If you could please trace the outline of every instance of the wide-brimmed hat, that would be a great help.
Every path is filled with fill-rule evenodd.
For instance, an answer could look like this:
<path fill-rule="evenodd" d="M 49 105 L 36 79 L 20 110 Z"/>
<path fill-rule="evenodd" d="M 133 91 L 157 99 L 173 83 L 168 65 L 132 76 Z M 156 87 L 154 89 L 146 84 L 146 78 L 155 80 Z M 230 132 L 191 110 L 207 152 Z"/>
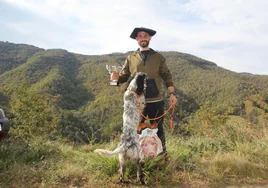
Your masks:
<path fill-rule="evenodd" d="M 132 39 L 136 39 L 137 35 L 138 32 L 143 31 L 147 33 L 151 36 L 154 36 L 156 33 L 156 31 L 148 28 L 142 27 L 137 27 L 139 28 L 135 28 L 132 32 L 130 36 Z"/>

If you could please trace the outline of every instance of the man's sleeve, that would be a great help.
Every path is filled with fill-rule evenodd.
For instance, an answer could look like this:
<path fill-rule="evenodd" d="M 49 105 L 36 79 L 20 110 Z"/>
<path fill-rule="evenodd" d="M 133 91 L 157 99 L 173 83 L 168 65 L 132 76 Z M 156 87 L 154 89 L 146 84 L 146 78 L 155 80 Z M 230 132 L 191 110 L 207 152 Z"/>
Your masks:
<path fill-rule="evenodd" d="M 130 75 L 129 64 L 130 61 L 129 60 L 130 57 L 128 56 L 125 61 L 124 65 L 121 72 L 120 73 L 118 82 L 121 83 L 123 83 L 127 81 Z"/>
<path fill-rule="evenodd" d="M 167 87 L 174 86 L 171 73 L 169 69 L 166 64 L 166 60 L 162 55 L 161 57 L 161 61 L 160 74 L 166 86 Z"/>

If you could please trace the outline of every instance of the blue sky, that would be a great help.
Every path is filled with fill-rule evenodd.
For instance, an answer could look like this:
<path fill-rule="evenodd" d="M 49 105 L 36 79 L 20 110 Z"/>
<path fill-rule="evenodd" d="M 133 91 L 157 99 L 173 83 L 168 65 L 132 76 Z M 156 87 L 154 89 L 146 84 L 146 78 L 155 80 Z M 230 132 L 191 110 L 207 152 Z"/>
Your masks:
<path fill-rule="evenodd" d="M 191 54 L 213 62 L 219 66 L 237 72 L 245 72 L 268 75 L 268 18 L 268 0 L 164 0 L 115 0 L 111 1 L 107 0 L 6 0 L 0 0 L 0 41 L 29 44 L 46 49 L 52 49 L 59 48 L 84 55 L 106 54 L 116 52 L 125 52 L 138 49 L 137 42 L 128 37 L 134 28 L 142 26 L 154 29 L 158 33 L 151 39 L 150 48 L 161 51 L 176 51 Z"/>

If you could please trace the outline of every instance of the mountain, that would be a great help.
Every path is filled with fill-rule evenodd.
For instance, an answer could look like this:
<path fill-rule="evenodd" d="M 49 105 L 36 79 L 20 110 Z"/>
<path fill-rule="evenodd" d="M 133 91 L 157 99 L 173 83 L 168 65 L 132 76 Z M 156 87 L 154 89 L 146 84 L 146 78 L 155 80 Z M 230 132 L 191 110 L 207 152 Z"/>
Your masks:
<path fill-rule="evenodd" d="M 7 42 L 1 42 L 0 40 L 0 74 L 1 74 L 6 71 L 9 71 L 23 64 L 29 57 L 38 52 L 43 51 L 45 50 L 34 46 L 30 45 L 20 44 L 15 44 Z"/>
<path fill-rule="evenodd" d="M 20 100 L 22 100 L 19 95 L 24 92 L 34 92 L 48 100 L 48 108 L 54 108 L 58 110 L 51 115 L 50 119 L 54 118 L 57 125 L 62 135 L 69 137 L 74 137 L 69 133 L 84 135 L 87 140 L 96 139 L 103 139 L 107 138 L 113 134 L 120 131 L 122 122 L 122 92 L 119 87 L 108 86 L 109 75 L 105 67 L 106 64 L 123 64 L 126 57 L 133 52 L 121 53 L 116 53 L 101 55 L 84 55 L 72 53 L 61 49 L 53 49 L 45 50 L 31 45 L 21 44 L 15 44 L 7 42 L 0 42 L 0 94 L 1 104 L 12 114 L 12 105 L 17 104 L 14 98 L 15 93 Z M 264 75 L 260 75 L 236 73 L 218 66 L 214 63 L 197 57 L 192 55 L 178 52 L 159 52 L 163 54 L 172 73 L 177 93 L 178 93 L 179 103 L 176 107 L 176 114 L 175 121 L 180 122 L 187 122 L 187 118 L 203 106 L 210 108 L 220 114 L 227 113 L 237 115 L 244 114 L 246 101 L 257 96 L 266 104 L 262 107 L 257 101 L 253 103 L 267 114 L 268 88 L 268 76 Z M 34 101 L 28 97 L 32 95 L 24 95 L 25 99 Z M 26 91 L 22 92 L 23 87 Z M 168 95 L 165 95 L 167 101 Z M 95 138 L 97 132 L 98 138 Z M 58 114 L 56 119 L 55 114 Z"/>

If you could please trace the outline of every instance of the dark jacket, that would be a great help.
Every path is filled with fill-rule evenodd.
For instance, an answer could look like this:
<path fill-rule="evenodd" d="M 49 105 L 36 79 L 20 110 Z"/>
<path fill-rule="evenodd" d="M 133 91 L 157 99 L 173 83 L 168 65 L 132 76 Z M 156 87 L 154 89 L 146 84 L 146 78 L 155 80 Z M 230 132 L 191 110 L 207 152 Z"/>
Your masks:
<path fill-rule="evenodd" d="M 157 52 L 152 49 L 151 48 L 148 55 L 145 59 L 139 50 L 130 55 L 126 58 L 125 63 L 123 69 L 120 74 L 119 81 L 119 83 L 123 83 L 127 81 L 129 78 L 133 77 L 136 72 L 144 72 L 147 74 L 148 78 L 147 83 L 146 98 L 146 102 L 155 102 L 163 100 L 162 91 L 162 80 L 166 87 L 173 86 L 172 76 L 166 64 L 165 59 L 161 54 Z"/>

